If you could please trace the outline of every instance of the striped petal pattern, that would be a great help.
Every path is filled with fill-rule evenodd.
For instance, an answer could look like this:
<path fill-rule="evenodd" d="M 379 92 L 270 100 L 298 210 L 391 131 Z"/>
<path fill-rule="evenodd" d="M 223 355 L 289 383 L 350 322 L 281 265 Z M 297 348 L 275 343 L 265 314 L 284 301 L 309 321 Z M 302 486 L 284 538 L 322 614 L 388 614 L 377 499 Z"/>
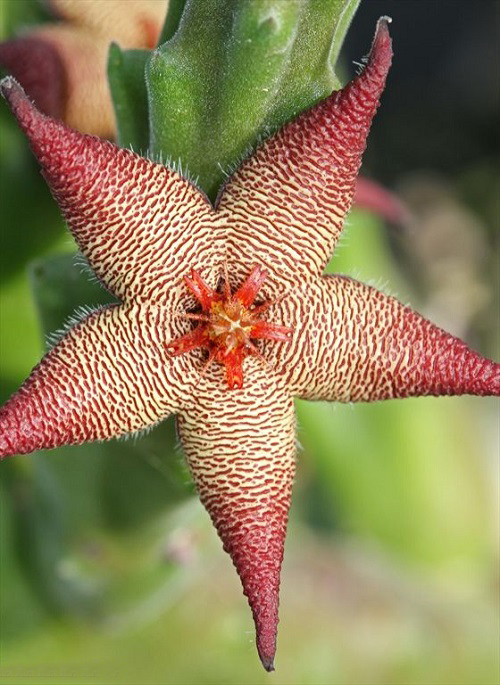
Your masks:
<path fill-rule="evenodd" d="M 181 282 L 187 264 L 204 271 L 211 266 L 213 235 L 213 212 L 206 197 L 187 180 L 174 171 L 92 136 L 81 134 L 42 114 L 36 109 L 13 79 L 5 78 L 1 89 L 42 167 L 45 178 L 82 252 L 88 259 L 93 270 L 109 290 L 121 300 L 164 303 L 173 295 L 171 284 Z"/>
<path fill-rule="evenodd" d="M 280 348 L 267 345 L 266 356 L 277 371 L 285 377 L 289 388 L 296 396 L 306 399 L 346 402 L 371 401 L 426 395 L 500 395 L 500 365 L 481 356 L 462 341 L 439 328 L 410 308 L 374 288 L 344 276 L 325 276 L 280 300 L 269 313 L 269 317 L 294 329 L 291 343 Z"/>
<path fill-rule="evenodd" d="M 278 618 L 278 596 L 285 535 L 295 466 L 295 422 L 293 401 L 281 379 L 262 367 L 259 360 L 248 358 L 247 371 L 249 380 L 242 389 L 229 393 L 218 372 L 207 373 L 198 386 L 195 402 L 181 412 L 178 419 L 181 440 L 197 490 L 239 574 L 255 620 L 259 655 L 266 670 L 273 670 Z"/>
<path fill-rule="evenodd" d="M 279 580 L 295 462 L 295 427 L 293 397 L 342 401 L 365 401 L 431 394 L 500 394 L 500 368 L 396 300 L 347 277 L 321 275 L 337 241 L 354 192 L 355 181 L 370 124 L 383 89 L 392 54 L 386 19 L 380 20 L 368 64 L 353 82 L 292 122 L 263 145 L 236 171 L 213 209 L 203 194 L 179 174 L 93 137 L 81 135 L 39 113 L 12 78 L 3 79 L 0 88 L 27 137 L 74 236 L 99 278 L 123 302 L 87 316 L 64 336 L 0 412 L 0 456 L 92 440 L 106 439 L 150 426 L 172 413 L 177 415 L 182 444 L 200 497 L 237 569 L 254 616 L 258 650 L 265 669 L 272 670 L 276 644 Z M 214 330 L 213 315 L 232 339 L 253 338 L 246 325 L 253 315 L 266 315 L 256 331 L 253 354 L 241 354 L 242 380 L 229 389 L 224 376 L 224 346 L 208 367 L 205 346 Z M 243 317 L 227 306 L 233 292 L 248 310 Z M 222 276 L 226 299 L 214 292 Z M 209 326 L 197 334 L 194 327 L 208 320 Z"/>
<path fill-rule="evenodd" d="M 26 453 L 39 449 L 106 439 L 147 428 L 180 409 L 183 405 L 186 370 L 183 363 L 172 359 L 166 352 L 166 341 L 174 331 L 164 311 L 133 306 L 112 306 L 95 312 L 73 327 L 45 357 L 21 388 L 0 410 L 0 457 L 15 453 Z"/>
<path fill-rule="evenodd" d="M 262 145 L 243 164 L 226 185 L 218 205 L 219 217 L 227 220 L 226 253 L 229 261 L 239 265 L 234 273 L 241 277 L 257 259 L 274 274 L 276 288 L 283 291 L 320 276 L 328 262 L 342 230 L 344 218 L 352 203 L 358 173 L 372 119 L 376 111 L 392 58 L 391 42 L 386 20 L 382 19 L 379 23 L 367 66 L 351 83 L 293 121 Z"/>

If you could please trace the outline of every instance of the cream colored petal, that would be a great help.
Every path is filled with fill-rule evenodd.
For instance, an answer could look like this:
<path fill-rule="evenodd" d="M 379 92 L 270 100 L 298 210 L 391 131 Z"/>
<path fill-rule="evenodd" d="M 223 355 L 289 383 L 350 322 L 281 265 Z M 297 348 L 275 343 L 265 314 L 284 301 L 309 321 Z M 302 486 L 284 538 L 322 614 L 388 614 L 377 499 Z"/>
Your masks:
<path fill-rule="evenodd" d="M 46 180 L 79 246 L 97 275 L 119 299 L 173 307 L 187 298 L 183 278 L 191 268 L 199 269 L 212 286 L 217 277 L 214 272 L 214 260 L 218 259 L 213 238 L 213 210 L 205 196 L 178 173 L 93 136 L 83 135 L 40 113 L 25 95 L 21 87 L 10 77 L 1 82 L 1 90 L 29 141 L 33 152 L 40 162 Z"/>
<path fill-rule="evenodd" d="M 201 499 L 216 526 L 225 550 L 230 554 L 239 574 L 254 616 L 259 654 L 266 669 L 271 671 L 276 644 L 280 573 L 295 463 L 295 424 L 293 400 L 280 379 L 253 358 L 244 360 L 244 389 L 228 391 L 222 367 L 214 364 L 198 381 L 189 405 L 181 411 L 179 418 L 180 436 L 190 469 Z"/>
<path fill-rule="evenodd" d="M 227 225 L 226 252 L 230 266 L 233 262 L 239 271 L 236 277 L 242 279 L 254 263 L 261 264 L 270 274 L 262 289 L 265 297 L 291 290 L 299 283 L 314 281 L 323 271 L 338 241 L 346 214 L 350 208 L 366 139 L 384 87 L 392 56 L 391 42 L 386 19 L 380 19 L 368 62 L 363 71 L 341 91 L 336 92 L 299 116 L 263 143 L 238 169 L 224 187 L 218 206 L 219 220 Z"/>
<path fill-rule="evenodd" d="M 108 42 L 115 41 L 125 48 L 153 48 L 156 44 L 167 12 L 168 0 L 49 0 L 48 4 L 54 13 L 65 19 L 88 29 L 95 35 L 102 35 Z"/>
<path fill-rule="evenodd" d="M 185 360 L 171 358 L 166 352 L 166 342 L 178 331 L 162 310 L 138 307 L 113 306 L 90 314 L 65 334 L 60 341 L 43 359 L 20 389 L 0 410 L 0 456 L 30 452 L 34 450 L 107 439 L 147 428 L 181 408 L 185 400 L 185 383 L 189 375 Z"/>
<path fill-rule="evenodd" d="M 329 276 L 297 289 L 268 311 L 274 322 L 290 326 L 294 329 L 291 342 L 279 348 L 268 343 L 264 347 L 264 353 L 277 373 L 281 374 L 294 394 L 302 398 L 338 401 L 371 401 L 411 396 L 472 394 L 477 395 L 498 395 L 500 391 L 500 365 L 483 357 L 457 338 L 447 333 L 395 299 L 367 285 L 343 276 Z"/>
<path fill-rule="evenodd" d="M 51 45 L 60 57 L 64 72 L 64 105 L 62 119 L 70 126 L 82 132 L 110 138 L 114 137 L 116 124 L 106 77 L 106 67 L 109 44 L 104 38 L 95 35 L 83 28 L 59 24 L 36 30 L 29 35 L 35 38 L 40 39 Z"/>

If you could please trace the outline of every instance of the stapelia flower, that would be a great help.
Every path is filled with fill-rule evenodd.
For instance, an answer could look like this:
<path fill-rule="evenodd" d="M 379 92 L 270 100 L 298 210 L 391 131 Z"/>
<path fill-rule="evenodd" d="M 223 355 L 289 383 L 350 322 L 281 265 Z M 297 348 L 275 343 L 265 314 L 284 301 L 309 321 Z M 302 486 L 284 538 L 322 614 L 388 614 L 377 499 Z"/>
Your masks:
<path fill-rule="evenodd" d="M 49 0 L 48 6 L 61 21 L 57 23 L 40 26 L 16 38 L 0 44 L 0 64 L 18 80 L 43 113 L 63 120 L 80 131 L 106 137 L 113 137 L 115 132 L 115 121 L 106 76 L 106 68 L 109 45 L 112 41 L 119 43 L 122 48 L 155 48 L 169 0 L 127 0 L 125 9 L 122 0 Z"/>
<path fill-rule="evenodd" d="M 380 20 L 366 68 L 351 83 L 294 120 L 262 145 L 234 172 L 213 208 L 201 191 L 176 172 L 93 137 L 84 136 L 39 113 L 12 78 L 5 79 L 0 87 L 40 163 L 47 181 L 81 249 L 98 277 L 121 303 L 92 312 L 67 332 L 0 412 L 1 456 L 93 440 L 102 440 L 147 428 L 171 414 L 177 415 L 181 440 L 196 487 L 238 572 L 255 618 L 258 652 L 265 668 L 272 671 L 276 644 L 279 580 L 295 462 L 294 397 L 338 401 L 369 401 L 419 395 L 500 394 L 500 368 L 395 299 L 345 276 L 323 276 L 350 206 L 367 134 L 385 83 L 392 56 L 387 20 Z"/>

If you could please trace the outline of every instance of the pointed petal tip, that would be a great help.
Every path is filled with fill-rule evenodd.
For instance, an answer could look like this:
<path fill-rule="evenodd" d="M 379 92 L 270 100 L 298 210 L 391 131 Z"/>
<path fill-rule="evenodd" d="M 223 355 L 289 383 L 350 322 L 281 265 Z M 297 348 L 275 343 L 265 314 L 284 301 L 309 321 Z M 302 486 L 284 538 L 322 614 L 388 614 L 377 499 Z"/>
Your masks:
<path fill-rule="evenodd" d="M 351 87 L 356 87 L 357 82 L 372 82 L 379 97 L 385 86 L 385 81 L 392 62 L 393 53 L 392 48 L 392 41 L 389 30 L 389 25 L 392 21 L 391 17 L 383 16 L 377 22 L 375 33 L 369 53 L 361 60 L 365 63 L 364 67 L 355 79 L 348 84 L 344 90 L 349 91 Z"/>
<path fill-rule="evenodd" d="M 271 672 L 275 671 L 274 660 L 272 657 L 268 658 L 261 656 L 260 655 L 261 662 L 264 668 L 267 672 Z"/>
<path fill-rule="evenodd" d="M 0 81 L 0 92 L 6 101 L 20 128 L 27 137 L 33 152 L 43 166 L 42 157 L 47 150 L 47 144 L 53 146 L 64 126 L 60 121 L 42 113 L 36 103 L 32 101 L 30 94 L 26 92 L 22 85 L 13 76 L 8 76 Z"/>
<path fill-rule="evenodd" d="M 379 19 L 377 23 L 377 29 L 386 30 L 388 30 L 388 25 L 392 23 L 392 19 L 389 15 L 384 15 L 379 18 Z"/>
<path fill-rule="evenodd" d="M 479 392 L 474 394 L 486 396 L 500 397 L 500 363 L 495 362 L 492 360 L 484 360 L 483 368 L 485 368 L 485 372 L 483 373 L 483 377 L 479 382 Z"/>
<path fill-rule="evenodd" d="M 79 176 L 79 183 L 83 183 L 84 174 L 82 169 L 87 169 L 81 163 L 81 155 L 88 150 L 102 150 L 99 146 L 100 141 L 97 137 L 80 133 L 53 116 L 45 114 L 36 102 L 34 102 L 29 91 L 25 91 L 23 86 L 14 76 L 8 76 L 0 81 L 0 92 L 6 101 L 20 128 L 26 136 L 32 151 L 40 164 L 46 181 L 51 188 L 53 195 L 57 196 L 59 190 L 66 192 L 71 172 L 76 172 Z M 109 143 L 106 150 L 109 154 L 110 148 Z M 58 187 L 61 181 L 63 186 Z M 90 165 L 89 159 L 86 164 Z"/>
<path fill-rule="evenodd" d="M 6 101 L 14 115 L 21 125 L 23 121 L 28 113 L 35 113 L 40 114 L 37 109 L 34 103 L 30 100 L 21 84 L 12 76 L 5 76 L 0 82 L 0 92 Z"/>
<path fill-rule="evenodd" d="M 333 111 L 335 126 L 331 126 L 331 138 L 335 138 L 341 136 L 345 145 L 338 148 L 358 163 L 352 167 L 357 175 L 359 168 L 358 164 L 365 149 L 367 137 L 382 94 L 384 90 L 388 73 L 391 66 L 393 54 L 392 47 L 392 40 L 388 29 L 389 17 L 382 17 L 377 24 L 375 35 L 368 55 L 363 58 L 364 66 L 355 78 L 348 83 L 342 90 L 334 92 L 330 97 L 311 110 L 313 112 L 324 107 Z M 345 117 L 348 123 L 341 123 Z M 356 156 L 352 156 L 355 150 Z"/>
<path fill-rule="evenodd" d="M 445 395 L 500 396 L 500 364 L 483 356 L 470 347 L 463 341 L 437 328 L 441 341 L 441 348 L 436 349 L 432 360 L 428 362 L 427 383 L 429 390 L 426 394 Z"/>
<path fill-rule="evenodd" d="M 392 23 L 392 19 L 388 16 L 381 16 L 378 21 L 370 53 L 370 57 L 374 57 L 378 60 L 385 62 L 386 61 L 390 62 L 392 58 L 392 40 L 389 29 L 389 24 Z"/>
<path fill-rule="evenodd" d="M 256 631 L 256 641 L 257 651 L 261 662 L 266 671 L 270 672 L 274 670 L 274 662 L 277 646 L 278 618 L 278 589 L 268 587 L 265 583 L 259 589 L 257 593 L 248 593 L 248 584 L 243 581 L 245 592 L 252 610 Z"/>
<path fill-rule="evenodd" d="M 8 75 L 4 77 L 0 80 L 0 92 L 5 99 L 7 99 L 13 89 L 17 87 L 19 89 L 24 92 L 22 88 L 13 76 Z"/>
<path fill-rule="evenodd" d="M 267 672 L 271 672 L 275 670 L 274 663 L 274 659 L 276 651 L 277 622 L 273 625 L 259 625 L 259 621 L 256 621 L 257 631 L 257 649 L 260 660 L 264 668 Z"/>
<path fill-rule="evenodd" d="M 19 395 L 14 395 L 4 406 L 0 407 L 0 460 L 20 454 L 25 454 L 35 450 L 37 445 L 31 446 L 29 438 L 26 434 L 24 422 L 19 420 L 19 412 L 17 411 L 19 406 Z"/>
<path fill-rule="evenodd" d="M 392 22 L 392 18 L 386 15 L 379 17 L 377 22 L 375 36 L 374 40 L 378 40 L 380 42 L 386 42 L 391 40 L 389 30 L 389 26 Z"/>

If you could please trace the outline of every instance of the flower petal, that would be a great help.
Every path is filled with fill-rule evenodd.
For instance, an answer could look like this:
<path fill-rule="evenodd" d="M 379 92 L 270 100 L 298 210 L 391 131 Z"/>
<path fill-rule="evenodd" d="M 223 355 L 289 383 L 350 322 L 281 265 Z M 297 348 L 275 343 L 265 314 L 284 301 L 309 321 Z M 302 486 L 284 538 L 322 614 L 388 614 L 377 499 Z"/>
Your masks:
<path fill-rule="evenodd" d="M 0 410 L 0 457 L 71 444 L 107 439 L 151 426 L 182 407 L 186 374 L 182 361 L 172 359 L 165 350 L 169 336 L 175 334 L 162 312 L 135 307 L 113 306 L 93 313 L 70 330 L 44 358 L 21 388 Z"/>
<path fill-rule="evenodd" d="M 60 0 L 49 0 L 49 7 L 60 17 L 79 25 L 89 28 L 97 35 L 101 35 L 106 38 L 108 42 L 113 41 L 117 42 L 124 48 L 155 48 L 167 10 L 169 0 L 127 0 L 125 7 L 123 0 Z"/>
<path fill-rule="evenodd" d="M 295 394 L 303 398 L 340 401 L 369 401 L 425 395 L 500 395 L 500 365 L 483 357 L 468 347 L 464 342 L 439 328 L 411 309 L 398 301 L 369 286 L 343 276 L 322 277 L 274 305 L 269 314 L 276 320 L 294 328 L 292 341 L 278 350 L 269 346 L 265 353 L 277 372 L 282 374 Z"/>
<path fill-rule="evenodd" d="M 356 179 L 370 126 L 383 90 L 392 55 L 391 44 L 386 18 L 379 21 L 368 63 L 363 72 L 345 87 L 300 116 L 259 147 L 243 164 L 225 186 L 218 205 L 219 219 L 228 225 L 226 255 L 233 275 L 233 263 L 239 264 L 242 277 L 256 261 L 269 269 L 270 277 L 263 289 L 267 297 L 271 292 L 270 285 L 274 279 L 274 293 L 294 287 L 297 282 L 311 281 L 321 274 L 328 261 L 340 235 L 344 218 L 351 205 Z"/>
<path fill-rule="evenodd" d="M 157 42 L 168 4 L 166 0 L 127 0 L 126 12 L 123 7 L 123 0 L 53 0 L 49 3 L 53 11 L 66 21 L 55 24 L 47 24 L 18 38 L 0 44 L 0 65 L 16 78 L 43 113 L 63 120 L 70 126 L 86 133 L 111 138 L 115 135 L 115 117 L 108 87 L 106 71 L 110 41 L 118 42 L 123 48 L 153 48 Z"/>
<path fill-rule="evenodd" d="M 110 42 L 99 36 L 95 37 L 88 29 L 77 26 L 60 24 L 47 26 L 22 37 L 0 44 L 0 62 L 19 82 L 43 113 L 62 120 L 70 126 L 82 132 L 110 138 L 115 135 L 115 118 L 105 74 L 105 68 Z"/>
<path fill-rule="evenodd" d="M 62 85 L 64 92 L 63 112 L 60 116 L 68 126 L 73 127 L 82 132 L 110 138 L 114 136 L 115 128 L 115 118 L 105 74 L 105 67 L 109 48 L 109 44 L 105 39 L 93 36 L 90 31 L 79 27 L 67 26 L 60 24 L 41 28 L 31 34 L 51 47 L 58 56 L 63 66 Z M 12 71 L 15 78 L 19 74 L 21 85 L 24 85 L 20 71 Z M 27 93 L 38 103 L 31 90 L 27 87 Z M 51 89 L 59 86 L 59 83 L 51 83 L 47 86 Z M 44 114 L 53 115 L 50 111 L 40 107 Z"/>
<path fill-rule="evenodd" d="M 276 644 L 280 574 L 295 462 L 295 425 L 293 401 L 280 382 L 254 358 L 246 358 L 245 363 L 245 383 L 243 389 L 228 391 L 220 366 L 214 364 L 198 383 L 195 398 L 189 408 L 182 411 L 179 418 L 180 435 L 189 466 L 201 498 L 219 533 L 225 550 L 230 554 L 240 577 L 254 616 L 259 654 L 265 668 L 272 671 Z"/>
<path fill-rule="evenodd" d="M 89 261 L 96 274 L 117 297 L 126 300 L 146 301 L 153 304 L 177 301 L 183 276 L 187 266 L 203 271 L 211 267 L 214 250 L 212 235 L 213 211 L 206 197 L 188 181 L 175 172 L 95 137 L 81 134 L 41 114 L 32 104 L 14 79 L 7 77 L 0 82 L 0 90 L 8 102 L 42 167 L 46 179 L 80 248 Z"/>

